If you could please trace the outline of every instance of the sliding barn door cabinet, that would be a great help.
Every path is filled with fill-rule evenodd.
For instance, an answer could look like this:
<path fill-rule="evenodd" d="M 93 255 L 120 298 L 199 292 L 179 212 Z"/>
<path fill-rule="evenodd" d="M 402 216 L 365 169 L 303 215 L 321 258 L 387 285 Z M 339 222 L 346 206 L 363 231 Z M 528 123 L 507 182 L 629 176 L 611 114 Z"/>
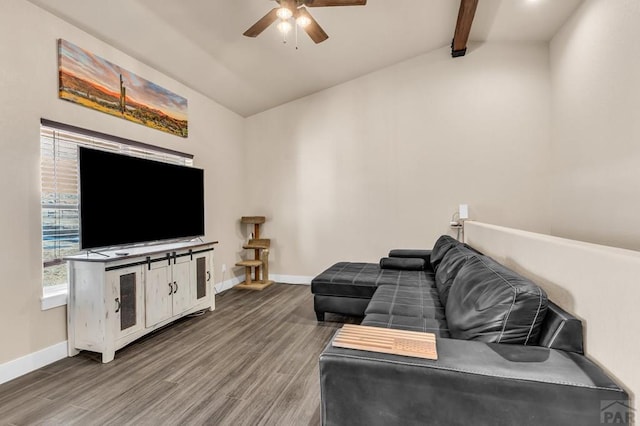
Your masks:
<path fill-rule="evenodd" d="M 83 350 L 101 353 L 103 364 L 112 361 L 116 351 L 139 338 L 177 319 L 202 310 L 213 310 L 215 306 L 213 270 L 213 251 L 215 242 L 207 243 L 190 242 L 133 248 L 121 251 L 106 251 L 72 256 L 67 258 L 69 272 L 68 329 L 68 354 L 73 356 Z"/>

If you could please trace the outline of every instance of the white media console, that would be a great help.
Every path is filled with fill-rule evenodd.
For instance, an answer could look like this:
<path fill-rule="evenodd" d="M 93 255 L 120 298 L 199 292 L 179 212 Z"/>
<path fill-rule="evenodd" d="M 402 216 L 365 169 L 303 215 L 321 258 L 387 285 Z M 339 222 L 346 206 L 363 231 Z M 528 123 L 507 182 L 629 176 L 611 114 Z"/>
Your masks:
<path fill-rule="evenodd" d="M 102 363 L 113 361 L 116 351 L 137 339 L 181 317 L 206 309 L 213 310 L 215 306 L 215 298 L 213 272 L 213 249 L 216 242 L 187 242 L 88 253 L 67 257 L 69 276 L 69 292 L 67 312 L 68 324 L 68 355 L 73 356 L 84 350 L 102 353 Z"/>

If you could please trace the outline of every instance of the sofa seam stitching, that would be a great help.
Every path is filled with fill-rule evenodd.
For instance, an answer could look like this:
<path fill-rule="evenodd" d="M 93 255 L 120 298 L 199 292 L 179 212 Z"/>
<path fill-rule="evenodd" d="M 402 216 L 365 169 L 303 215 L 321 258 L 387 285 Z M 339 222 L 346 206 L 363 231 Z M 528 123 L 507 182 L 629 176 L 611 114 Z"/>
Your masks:
<path fill-rule="evenodd" d="M 399 288 L 399 285 L 398 285 L 402 272 L 401 270 L 396 279 L 396 285 L 394 290 L 394 294 L 392 299 L 391 304 L 389 307 L 389 312 L 387 313 L 391 316 L 393 315 L 392 312 L 395 302 Z"/>
<path fill-rule="evenodd" d="M 539 301 L 539 305 L 533 320 L 528 334 L 526 339 L 523 345 L 527 345 L 532 332 L 533 332 L 534 324 L 536 323 L 537 319 L 542 307 L 542 293 L 540 288 L 538 288 Z"/>
<path fill-rule="evenodd" d="M 548 345 L 548 347 L 550 347 L 551 348 L 555 340 L 566 323 L 563 320 L 560 325 L 552 337 Z"/>
<path fill-rule="evenodd" d="M 343 271 L 349 265 L 348 261 L 340 270 L 335 272 L 330 280 L 331 284 L 337 275 Z"/>
<path fill-rule="evenodd" d="M 367 266 L 363 266 L 357 274 L 356 274 L 352 280 L 351 284 L 354 284 L 356 280 L 366 267 Z"/>

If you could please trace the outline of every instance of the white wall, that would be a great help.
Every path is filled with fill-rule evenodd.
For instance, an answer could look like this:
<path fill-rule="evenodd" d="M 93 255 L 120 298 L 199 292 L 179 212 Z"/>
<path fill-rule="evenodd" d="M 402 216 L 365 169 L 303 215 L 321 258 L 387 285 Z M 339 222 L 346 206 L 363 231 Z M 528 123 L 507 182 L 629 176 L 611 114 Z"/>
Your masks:
<path fill-rule="evenodd" d="M 640 372 L 637 365 L 640 345 L 636 337 L 640 332 L 640 323 L 636 319 L 637 304 L 640 299 L 640 288 L 634 284 L 640 274 L 640 252 L 587 243 L 476 222 L 467 222 L 466 227 L 466 240 L 469 244 L 534 281 L 545 289 L 550 299 L 582 320 L 584 329 L 585 349 L 588 357 L 600 365 L 634 398 L 640 391 Z"/>
<path fill-rule="evenodd" d="M 44 118 L 194 154 L 196 166 L 206 169 L 206 230 L 208 239 L 222 241 L 216 252 L 217 282 L 221 263 L 235 261 L 239 230 L 238 219 L 242 212 L 244 176 L 241 166 L 244 160 L 242 146 L 244 119 L 208 99 L 23 0 L 3 0 L 0 16 L 0 91 L 2 98 L 0 105 L 0 174 L 0 193 L 4 196 L 0 213 L 0 267 L 2 271 L 0 307 L 0 364 L 37 351 L 66 340 L 66 320 L 64 307 L 41 312 L 41 273 L 39 151 L 39 118 Z M 56 41 L 59 37 L 66 39 L 187 98 L 189 102 L 189 138 L 184 139 L 57 99 L 57 54 Z"/>
<path fill-rule="evenodd" d="M 552 197 L 552 234 L 609 245 L 640 250 L 640 229 L 635 225 L 640 207 L 640 46 L 640 3 L 636 0 L 591 0 L 585 2 L 551 42 L 552 118 L 553 122 L 552 141 L 553 176 Z"/>
<path fill-rule="evenodd" d="M 475 44 L 464 58 L 451 59 L 449 46 L 248 118 L 246 138 L 250 213 L 268 215 L 264 236 L 272 238 L 272 272 L 313 276 L 336 261 L 349 260 L 376 261 L 394 247 L 431 247 L 437 236 L 450 231 L 448 222 L 460 203 L 469 203 L 471 218 L 544 232 L 549 232 L 549 81 L 547 44 Z"/>

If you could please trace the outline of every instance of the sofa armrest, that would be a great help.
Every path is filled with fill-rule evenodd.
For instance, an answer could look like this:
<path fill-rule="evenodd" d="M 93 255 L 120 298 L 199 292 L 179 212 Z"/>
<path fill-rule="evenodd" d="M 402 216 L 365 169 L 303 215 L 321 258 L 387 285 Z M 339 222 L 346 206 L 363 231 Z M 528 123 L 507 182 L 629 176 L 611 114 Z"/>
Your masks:
<path fill-rule="evenodd" d="M 388 257 L 395 258 L 419 258 L 423 259 L 427 265 L 430 265 L 430 260 L 431 250 L 415 249 L 393 249 L 389 251 Z"/>
<path fill-rule="evenodd" d="M 628 406 L 628 394 L 617 386 L 601 369 L 582 355 L 552 349 L 437 338 L 439 360 L 435 361 L 416 358 L 338 348 L 328 345 L 320 356 L 321 414 L 323 425 L 387 425 L 391 424 L 416 425 L 420 424 L 441 425 L 565 425 L 570 424 L 601 425 L 602 407 L 617 400 L 615 407 Z"/>

